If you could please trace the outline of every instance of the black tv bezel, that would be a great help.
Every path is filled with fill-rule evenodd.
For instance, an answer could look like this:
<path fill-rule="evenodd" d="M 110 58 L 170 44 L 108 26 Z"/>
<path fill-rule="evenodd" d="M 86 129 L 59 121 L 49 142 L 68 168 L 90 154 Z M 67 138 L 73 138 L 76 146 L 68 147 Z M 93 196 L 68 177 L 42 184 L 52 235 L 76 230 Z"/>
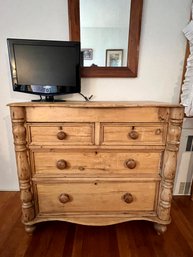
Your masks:
<path fill-rule="evenodd" d="M 63 95 L 67 94 L 80 93 L 81 89 L 81 75 L 80 71 L 81 61 L 81 53 L 80 42 L 78 41 L 66 41 L 46 40 L 26 39 L 7 38 L 7 42 L 9 59 L 11 75 L 13 91 L 30 94 L 44 96 L 52 96 Z M 38 92 L 26 91 L 17 90 L 15 86 L 32 86 L 30 85 L 26 85 L 18 84 L 17 75 L 17 70 L 16 72 L 15 79 L 14 77 L 13 70 L 14 70 L 13 66 L 16 67 L 16 60 L 14 52 L 14 45 L 17 45 L 15 44 L 24 45 L 28 45 L 49 46 L 66 46 L 68 47 L 73 46 L 77 48 L 78 52 L 79 68 L 77 69 L 76 76 L 76 85 L 75 87 L 71 86 L 61 86 L 69 90 L 67 90 L 63 92 L 49 93 L 42 93 Z"/>

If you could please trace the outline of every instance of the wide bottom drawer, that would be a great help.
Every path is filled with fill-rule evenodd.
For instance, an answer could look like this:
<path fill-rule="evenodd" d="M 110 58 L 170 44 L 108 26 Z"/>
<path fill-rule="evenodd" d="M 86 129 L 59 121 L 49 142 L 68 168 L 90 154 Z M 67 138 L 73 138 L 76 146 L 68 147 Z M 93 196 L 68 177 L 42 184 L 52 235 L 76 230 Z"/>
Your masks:
<path fill-rule="evenodd" d="M 94 180 L 90 181 L 79 182 L 75 181 L 58 183 L 59 184 L 49 183 L 37 183 L 36 187 L 38 198 L 38 208 L 40 213 L 50 213 L 95 212 L 115 212 L 138 211 L 152 211 L 155 209 L 156 201 L 156 196 L 158 181 L 142 181 L 138 182 L 126 181 L 101 181 Z"/>

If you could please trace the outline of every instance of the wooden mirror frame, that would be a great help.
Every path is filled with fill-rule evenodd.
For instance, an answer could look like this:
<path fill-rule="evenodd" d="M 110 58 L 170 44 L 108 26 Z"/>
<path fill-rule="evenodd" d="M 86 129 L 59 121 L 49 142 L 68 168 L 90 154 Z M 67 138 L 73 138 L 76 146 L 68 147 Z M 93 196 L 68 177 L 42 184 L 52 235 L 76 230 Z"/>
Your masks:
<path fill-rule="evenodd" d="M 139 47 L 141 27 L 143 0 L 131 0 L 131 8 L 130 19 L 128 47 L 127 66 L 125 67 L 100 67 L 96 66 L 84 67 L 81 68 L 81 77 L 137 77 L 138 65 L 139 51 Z M 68 0 L 69 29 L 70 40 L 75 41 L 80 41 L 80 15 L 79 0 Z"/>

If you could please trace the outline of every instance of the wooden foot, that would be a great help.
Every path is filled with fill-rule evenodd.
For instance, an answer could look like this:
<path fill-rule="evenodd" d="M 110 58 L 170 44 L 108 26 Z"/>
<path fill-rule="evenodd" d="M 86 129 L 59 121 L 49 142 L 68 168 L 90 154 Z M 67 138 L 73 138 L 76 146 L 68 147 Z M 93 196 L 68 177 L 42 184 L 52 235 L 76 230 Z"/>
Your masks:
<path fill-rule="evenodd" d="M 32 234 L 36 227 L 35 225 L 25 225 L 25 230 L 27 233 Z"/>
<path fill-rule="evenodd" d="M 166 233 L 167 227 L 167 226 L 162 224 L 156 223 L 154 223 L 154 228 L 156 231 L 158 235 L 160 235 L 164 233 L 165 231 Z"/>

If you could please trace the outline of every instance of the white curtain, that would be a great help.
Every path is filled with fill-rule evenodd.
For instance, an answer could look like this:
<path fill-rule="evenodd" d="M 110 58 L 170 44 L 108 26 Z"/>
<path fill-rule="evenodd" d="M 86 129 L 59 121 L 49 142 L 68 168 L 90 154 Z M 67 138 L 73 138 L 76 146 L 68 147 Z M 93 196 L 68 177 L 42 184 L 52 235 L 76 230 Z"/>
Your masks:
<path fill-rule="evenodd" d="M 192 18 L 190 22 L 185 28 L 183 31 L 185 35 L 185 36 L 189 42 L 190 52 L 190 54 L 187 60 L 187 64 L 186 68 L 185 77 L 184 81 L 183 81 L 181 98 L 181 102 L 185 107 L 185 112 L 187 116 L 193 116 L 193 4 L 192 7 Z"/>

